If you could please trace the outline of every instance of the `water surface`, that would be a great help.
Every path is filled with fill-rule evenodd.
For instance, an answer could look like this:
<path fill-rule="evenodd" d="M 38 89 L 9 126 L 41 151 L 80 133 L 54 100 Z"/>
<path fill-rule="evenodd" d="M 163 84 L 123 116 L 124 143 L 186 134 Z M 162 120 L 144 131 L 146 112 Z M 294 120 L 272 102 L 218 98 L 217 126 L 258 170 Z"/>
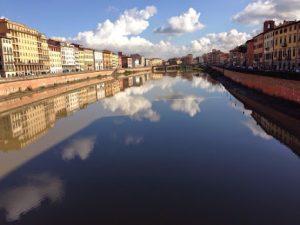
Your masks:
<path fill-rule="evenodd" d="M 295 225 L 300 224 L 300 201 L 299 124 L 298 109 L 289 108 L 291 115 L 264 104 L 267 100 L 258 101 L 257 97 L 240 88 L 226 82 L 222 84 L 207 74 L 179 74 L 175 75 L 147 74 L 141 74 L 122 78 L 107 82 L 102 82 L 66 92 L 53 97 L 23 105 L 0 114 L 0 224 L 52 225 L 81 224 L 237 224 L 280 224 Z"/>

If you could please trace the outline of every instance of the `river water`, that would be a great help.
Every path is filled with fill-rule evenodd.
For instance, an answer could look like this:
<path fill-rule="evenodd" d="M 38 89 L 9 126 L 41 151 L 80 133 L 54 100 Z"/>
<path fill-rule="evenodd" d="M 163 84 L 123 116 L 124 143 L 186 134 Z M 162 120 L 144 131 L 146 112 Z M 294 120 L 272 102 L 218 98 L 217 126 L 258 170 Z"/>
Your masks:
<path fill-rule="evenodd" d="M 56 95 L 43 100 L 33 97 L 11 100 L 11 104 L 20 104 L 0 113 L 0 224 L 48 225 L 125 224 L 132 225 L 153 224 L 215 224 L 296 225 L 300 224 L 300 163 L 299 159 L 300 147 L 299 134 L 300 122 L 299 107 L 278 103 L 228 82 L 202 73 L 188 74 L 140 74 L 97 83 Z"/>

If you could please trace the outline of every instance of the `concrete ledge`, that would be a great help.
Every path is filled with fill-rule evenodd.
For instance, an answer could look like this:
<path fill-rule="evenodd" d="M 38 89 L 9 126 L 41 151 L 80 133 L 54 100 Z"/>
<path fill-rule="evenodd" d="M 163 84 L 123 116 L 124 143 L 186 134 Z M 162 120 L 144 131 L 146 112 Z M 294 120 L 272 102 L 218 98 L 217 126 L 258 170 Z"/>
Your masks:
<path fill-rule="evenodd" d="M 71 82 L 94 78 L 101 76 L 109 76 L 113 74 L 115 70 L 103 70 L 101 71 L 95 71 L 80 73 L 71 74 L 53 75 L 48 75 L 36 77 L 20 78 L 14 78 L 5 80 L 1 80 L 0 85 L 0 96 L 5 96 L 9 95 L 13 93 L 21 92 L 27 90 L 35 90 L 40 88 L 52 86 L 58 84 L 63 84 Z M 144 67 L 140 68 L 124 69 L 127 71 L 134 72 L 151 71 L 151 67 Z M 125 73 L 123 69 L 119 71 Z"/>

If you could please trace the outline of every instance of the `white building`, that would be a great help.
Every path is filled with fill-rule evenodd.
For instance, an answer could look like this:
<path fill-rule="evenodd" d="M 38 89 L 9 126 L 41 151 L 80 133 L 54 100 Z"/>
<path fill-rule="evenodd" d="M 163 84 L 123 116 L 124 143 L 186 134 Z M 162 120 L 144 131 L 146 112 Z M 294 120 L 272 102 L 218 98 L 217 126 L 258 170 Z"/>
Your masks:
<path fill-rule="evenodd" d="M 100 51 L 95 50 L 94 53 L 94 60 L 95 66 L 94 66 L 96 71 L 103 70 L 103 53 Z"/>
<path fill-rule="evenodd" d="M 75 71 L 76 69 L 76 64 L 75 51 L 75 47 L 71 44 L 64 42 L 62 42 L 61 44 L 61 48 L 62 66 L 64 71 L 70 71 L 68 72 Z"/>
<path fill-rule="evenodd" d="M 105 83 L 103 83 L 105 82 L 101 83 L 96 86 L 97 94 L 97 100 L 104 99 L 105 97 Z"/>
<path fill-rule="evenodd" d="M 135 59 L 133 63 L 133 67 L 139 67 L 140 66 L 140 62 L 139 59 Z"/>

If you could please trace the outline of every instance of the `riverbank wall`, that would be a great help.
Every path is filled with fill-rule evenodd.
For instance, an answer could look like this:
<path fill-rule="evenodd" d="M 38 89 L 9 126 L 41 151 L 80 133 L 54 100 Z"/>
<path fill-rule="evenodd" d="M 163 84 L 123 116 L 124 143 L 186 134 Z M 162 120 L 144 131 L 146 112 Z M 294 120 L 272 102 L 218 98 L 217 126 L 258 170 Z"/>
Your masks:
<path fill-rule="evenodd" d="M 226 77 L 233 81 L 243 85 L 249 88 L 254 89 L 268 95 L 294 102 L 300 104 L 300 81 L 280 79 L 281 78 L 276 78 L 244 73 L 228 70 L 219 67 L 211 66 L 212 69 L 221 73 Z"/>
<path fill-rule="evenodd" d="M 64 84 L 77 81 L 81 81 L 94 78 L 105 76 L 109 76 L 113 74 L 115 70 L 104 70 L 102 71 L 95 71 L 80 73 L 69 74 L 53 75 L 46 75 L 38 77 L 15 78 L 9 79 L 2 79 L 0 82 L 0 96 L 7 96 L 11 94 L 19 92 L 23 92 L 27 90 L 36 90 L 40 88 L 43 88 L 60 84 Z M 142 72 L 151 71 L 151 67 L 141 67 L 143 68 L 122 69 L 118 70 L 118 73 L 124 73 L 127 71 L 134 73 L 137 72 Z"/>

